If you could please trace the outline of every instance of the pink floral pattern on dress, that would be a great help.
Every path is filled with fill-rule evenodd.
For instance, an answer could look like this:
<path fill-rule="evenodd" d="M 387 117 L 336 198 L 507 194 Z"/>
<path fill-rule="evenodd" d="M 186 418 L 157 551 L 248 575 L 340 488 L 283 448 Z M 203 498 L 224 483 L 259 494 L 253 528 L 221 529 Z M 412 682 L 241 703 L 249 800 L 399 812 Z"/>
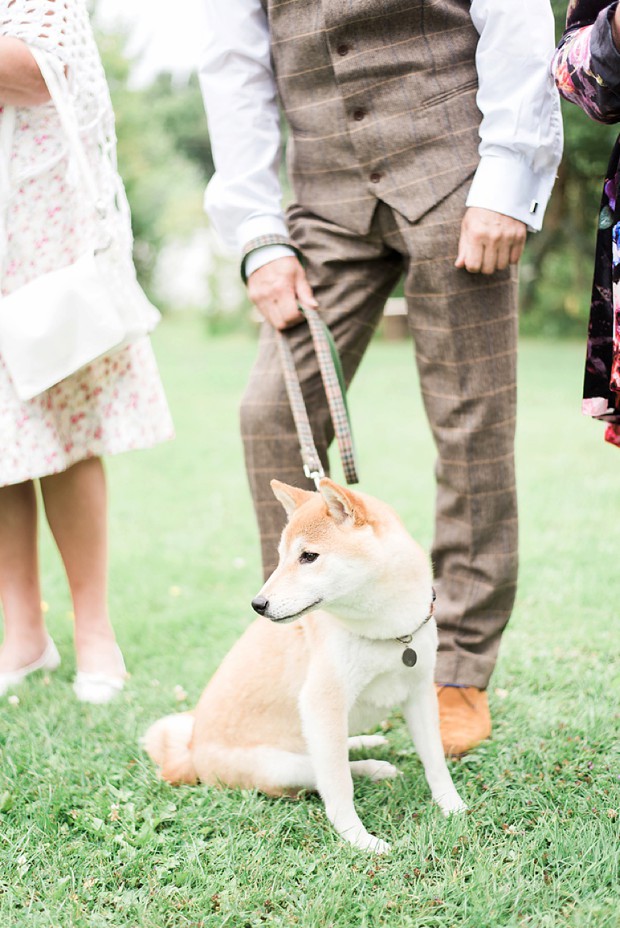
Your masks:
<path fill-rule="evenodd" d="M 173 427 L 150 341 L 146 338 L 120 351 L 99 359 L 30 401 L 19 401 L 5 366 L 0 357 L 0 486 L 60 472 L 82 459 L 149 447 L 173 436 Z M 8 294 L 36 276 L 76 261 L 98 234 L 92 211 L 72 182 L 72 171 L 64 153 L 63 138 L 53 106 L 18 109 L 11 172 L 16 181 L 6 212 L 7 244 L 2 276 L 2 293 Z M 120 219 L 117 232 L 120 239 L 130 242 L 130 233 Z"/>

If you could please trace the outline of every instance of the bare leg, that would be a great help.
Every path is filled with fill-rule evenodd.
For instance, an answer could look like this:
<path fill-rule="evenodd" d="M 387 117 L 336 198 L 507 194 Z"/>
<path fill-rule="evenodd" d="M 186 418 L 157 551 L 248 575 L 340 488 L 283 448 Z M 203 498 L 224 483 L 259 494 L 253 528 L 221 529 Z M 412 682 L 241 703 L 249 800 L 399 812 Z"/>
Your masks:
<path fill-rule="evenodd" d="M 43 478 L 41 484 L 47 519 L 63 560 L 67 575 L 75 612 L 75 639 L 78 668 L 85 672 L 121 676 L 123 672 L 122 660 L 116 646 L 114 633 L 109 620 L 107 598 L 107 499 L 105 475 L 100 458 L 92 458 L 79 462 L 64 472 Z"/>
<path fill-rule="evenodd" d="M 0 651 L 0 672 L 15 671 L 39 659 L 46 646 L 47 638 L 41 610 L 41 597 L 38 570 L 37 541 L 37 508 L 34 484 L 30 481 L 0 488 L 0 593 L 4 614 L 4 642 Z"/>

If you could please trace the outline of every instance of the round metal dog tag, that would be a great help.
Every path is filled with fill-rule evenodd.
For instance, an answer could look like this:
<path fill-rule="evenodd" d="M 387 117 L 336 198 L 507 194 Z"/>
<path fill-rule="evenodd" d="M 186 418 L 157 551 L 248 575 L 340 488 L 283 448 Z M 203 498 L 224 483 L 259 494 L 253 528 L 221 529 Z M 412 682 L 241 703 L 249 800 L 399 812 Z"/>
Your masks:
<path fill-rule="evenodd" d="M 402 654 L 402 660 L 404 664 L 408 667 L 413 667 L 417 662 L 417 653 L 412 648 L 406 647 Z"/>

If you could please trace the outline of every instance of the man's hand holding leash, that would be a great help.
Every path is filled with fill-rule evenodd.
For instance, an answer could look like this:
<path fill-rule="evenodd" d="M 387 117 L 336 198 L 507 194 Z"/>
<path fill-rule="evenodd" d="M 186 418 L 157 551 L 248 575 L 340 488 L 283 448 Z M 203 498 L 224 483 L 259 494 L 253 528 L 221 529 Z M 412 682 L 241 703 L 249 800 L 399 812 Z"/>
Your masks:
<path fill-rule="evenodd" d="M 298 307 L 314 309 L 318 307 L 302 266 L 295 256 L 277 258 L 262 266 L 252 273 L 248 280 L 248 295 L 261 314 L 274 328 L 282 330 L 298 324 L 304 319 Z"/>

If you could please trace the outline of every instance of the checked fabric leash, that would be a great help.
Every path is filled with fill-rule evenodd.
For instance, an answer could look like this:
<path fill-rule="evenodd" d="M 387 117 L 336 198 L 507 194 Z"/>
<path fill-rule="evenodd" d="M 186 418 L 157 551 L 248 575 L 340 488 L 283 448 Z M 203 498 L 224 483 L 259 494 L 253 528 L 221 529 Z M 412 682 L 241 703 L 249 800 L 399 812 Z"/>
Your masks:
<path fill-rule="evenodd" d="M 346 386 L 338 352 L 331 333 L 317 311 L 310 309 L 301 309 L 308 323 L 328 403 L 347 484 L 358 483 L 358 479 L 350 419 L 346 397 Z M 305 476 L 313 480 L 317 489 L 324 472 L 315 444 L 294 360 L 286 332 L 276 330 L 277 343 L 288 397 L 298 436 Z M 433 618 L 436 594 L 434 588 L 428 614 L 411 633 L 393 639 L 404 648 L 400 658 L 406 667 L 413 668 L 418 662 L 418 653 L 410 646 L 417 632 Z"/>
<path fill-rule="evenodd" d="M 342 463 L 346 484 L 359 483 L 349 413 L 346 397 L 346 386 L 338 352 L 331 333 L 315 309 L 302 309 L 308 324 L 322 379 Z M 317 489 L 320 480 L 325 474 L 314 441 L 292 352 L 285 332 L 277 331 L 277 341 L 287 393 L 299 440 L 304 472 L 307 477 L 313 480 Z"/>

